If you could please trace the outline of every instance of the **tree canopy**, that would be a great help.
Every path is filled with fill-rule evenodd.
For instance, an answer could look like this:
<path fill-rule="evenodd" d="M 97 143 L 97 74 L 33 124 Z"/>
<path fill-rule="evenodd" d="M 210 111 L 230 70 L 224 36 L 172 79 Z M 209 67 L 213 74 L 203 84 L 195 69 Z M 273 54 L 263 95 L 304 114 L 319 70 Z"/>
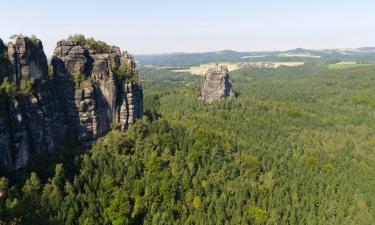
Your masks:
<path fill-rule="evenodd" d="M 236 71 L 231 74 L 234 87 L 241 93 L 237 99 L 207 104 L 198 100 L 199 90 L 199 77 L 176 73 L 162 69 L 141 68 L 140 73 L 144 83 L 146 116 L 124 133 L 114 130 L 97 142 L 90 151 L 82 153 L 76 150 L 76 156 L 58 157 L 40 170 L 31 168 L 24 173 L 25 179 L 15 180 L 10 175 L 0 178 L 0 217 L 3 223 L 26 224 L 267 224 L 374 224 L 375 206 L 374 182 L 375 170 L 374 146 L 375 118 L 373 100 L 375 96 L 373 92 L 375 69 L 369 67 L 338 71 L 327 70 L 327 65 L 317 64 L 308 64 L 300 68 L 250 69 Z M 55 165 L 51 175 L 41 173 L 54 163 Z M 74 151 L 71 146 L 66 146 L 60 154 Z"/>

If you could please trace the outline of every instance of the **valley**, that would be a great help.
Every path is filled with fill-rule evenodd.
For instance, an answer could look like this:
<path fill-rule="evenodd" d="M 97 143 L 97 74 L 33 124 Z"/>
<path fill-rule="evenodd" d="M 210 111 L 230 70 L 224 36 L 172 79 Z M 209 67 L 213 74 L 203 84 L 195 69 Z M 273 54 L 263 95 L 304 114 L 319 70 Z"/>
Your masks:
<path fill-rule="evenodd" d="M 200 0 L 75 1 L 5 0 L 0 3 L 2 25 L 0 31 L 0 225 L 375 225 L 375 58 L 374 1 L 322 1 L 269 0 L 259 1 L 237 0 L 228 1 Z"/>
<path fill-rule="evenodd" d="M 2 172 L 0 180 L 0 219 L 6 222 L 11 221 L 17 224 L 93 224 L 330 224 L 372 224 L 375 220 L 374 216 L 375 154 L 375 95 L 373 91 L 375 68 L 368 59 L 369 64 L 358 64 L 354 61 L 335 61 L 327 60 L 296 62 L 272 62 L 271 66 L 240 66 L 245 62 L 223 63 L 215 69 L 216 63 L 211 62 L 192 69 L 176 70 L 176 66 L 166 65 L 141 65 L 136 69 L 132 60 L 128 61 L 133 75 L 138 74 L 143 91 L 144 116 L 135 121 L 124 130 L 122 126 L 113 126 L 104 134 L 97 138 L 92 147 L 84 147 L 82 139 L 70 140 L 61 143 L 53 153 L 32 155 L 28 165 L 13 171 Z M 87 89 L 93 81 L 84 79 L 75 84 L 79 88 Z M 91 120 L 84 119 L 81 123 L 85 124 Z"/>

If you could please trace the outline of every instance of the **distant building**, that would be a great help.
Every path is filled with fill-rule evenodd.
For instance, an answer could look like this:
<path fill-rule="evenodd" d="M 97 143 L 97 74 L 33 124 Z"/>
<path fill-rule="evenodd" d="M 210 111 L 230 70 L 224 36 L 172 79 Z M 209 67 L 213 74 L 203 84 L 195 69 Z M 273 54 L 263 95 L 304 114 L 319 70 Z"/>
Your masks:
<path fill-rule="evenodd" d="M 243 68 L 273 68 L 277 67 L 271 62 L 244 62 L 240 64 L 240 67 Z"/>

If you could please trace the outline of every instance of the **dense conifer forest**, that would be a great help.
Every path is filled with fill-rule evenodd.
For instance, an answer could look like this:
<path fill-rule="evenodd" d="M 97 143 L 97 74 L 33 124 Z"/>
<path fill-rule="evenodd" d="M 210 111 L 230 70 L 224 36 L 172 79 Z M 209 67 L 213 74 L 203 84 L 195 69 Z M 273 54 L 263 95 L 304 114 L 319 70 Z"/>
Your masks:
<path fill-rule="evenodd" d="M 198 100 L 200 77 L 184 73 L 175 73 L 165 69 L 140 68 L 140 75 L 144 85 L 145 116 L 125 133 L 119 132 L 116 128 L 98 141 L 88 153 L 74 142 L 67 140 L 59 150 L 59 154 L 35 161 L 25 170 L 0 174 L 0 224 L 19 224 L 38 225 L 49 224 L 74 225 L 111 224 L 115 225 L 132 224 L 310 224 L 345 224 L 372 225 L 375 221 L 375 66 L 331 71 L 326 63 L 308 63 L 299 67 L 280 67 L 276 69 L 243 69 L 232 72 L 231 77 L 235 88 L 240 94 L 236 99 L 208 104 Z"/>

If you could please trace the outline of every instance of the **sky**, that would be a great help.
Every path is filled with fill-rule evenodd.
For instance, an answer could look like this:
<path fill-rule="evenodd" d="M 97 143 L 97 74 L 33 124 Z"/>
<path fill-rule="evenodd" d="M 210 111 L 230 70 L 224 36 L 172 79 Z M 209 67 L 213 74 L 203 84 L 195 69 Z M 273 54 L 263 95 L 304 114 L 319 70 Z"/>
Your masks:
<path fill-rule="evenodd" d="M 0 38 L 7 42 L 12 34 L 35 35 L 42 40 L 46 54 L 50 57 L 58 41 L 67 37 L 71 34 L 79 33 L 118 46 L 123 50 L 127 50 L 134 54 L 150 54 L 180 52 L 200 52 L 226 50 L 248 51 L 283 50 L 298 48 L 316 49 L 337 48 L 354 48 L 368 46 L 375 46 L 375 0 L 214 0 L 88 0 L 0 0 Z"/>

